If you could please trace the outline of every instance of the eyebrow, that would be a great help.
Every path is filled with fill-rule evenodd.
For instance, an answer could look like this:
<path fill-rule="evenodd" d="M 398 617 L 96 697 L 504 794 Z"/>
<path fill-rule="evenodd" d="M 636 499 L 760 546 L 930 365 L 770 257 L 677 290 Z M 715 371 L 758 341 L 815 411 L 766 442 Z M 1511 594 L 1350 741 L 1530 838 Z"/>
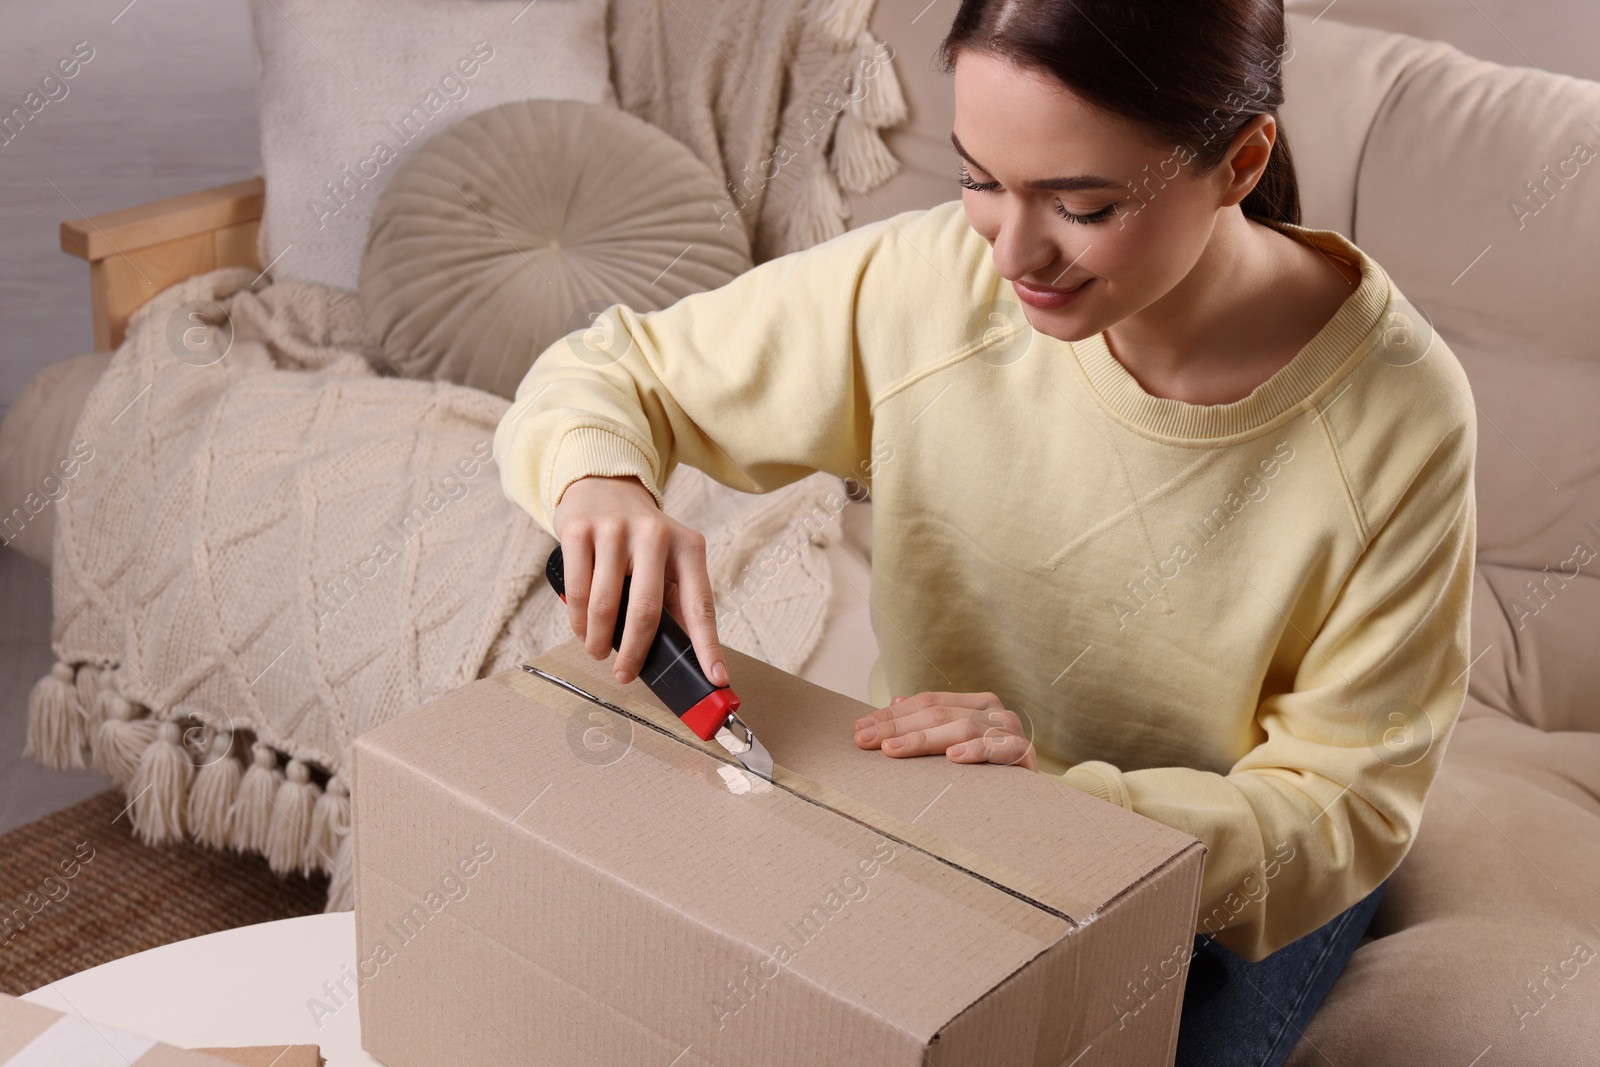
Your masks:
<path fill-rule="evenodd" d="M 1124 184 L 1107 178 L 1091 175 L 1075 175 L 1048 179 L 1033 180 L 1022 183 L 1024 188 L 1055 191 L 1074 191 L 1108 189 L 1122 189 Z M 967 152 L 952 130 L 951 142 L 956 152 L 969 163 L 986 173 L 992 173 Z"/>

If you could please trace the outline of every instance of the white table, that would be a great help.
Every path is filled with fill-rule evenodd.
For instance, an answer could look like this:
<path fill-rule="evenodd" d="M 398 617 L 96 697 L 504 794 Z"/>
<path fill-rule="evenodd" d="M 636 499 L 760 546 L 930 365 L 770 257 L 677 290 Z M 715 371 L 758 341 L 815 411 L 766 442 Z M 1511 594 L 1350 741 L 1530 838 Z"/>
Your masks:
<path fill-rule="evenodd" d="M 23 995 L 22 999 L 181 1047 L 317 1044 L 329 1067 L 381 1067 L 380 1063 L 361 1049 L 357 1002 L 336 991 L 340 977 L 354 973 L 357 959 L 352 911 L 298 917 L 227 930 L 147 950 L 79 972 Z M 310 1003 L 314 997 L 331 1008 L 334 1004 L 323 983 L 332 982 L 342 1005 L 318 1019 Z"/>

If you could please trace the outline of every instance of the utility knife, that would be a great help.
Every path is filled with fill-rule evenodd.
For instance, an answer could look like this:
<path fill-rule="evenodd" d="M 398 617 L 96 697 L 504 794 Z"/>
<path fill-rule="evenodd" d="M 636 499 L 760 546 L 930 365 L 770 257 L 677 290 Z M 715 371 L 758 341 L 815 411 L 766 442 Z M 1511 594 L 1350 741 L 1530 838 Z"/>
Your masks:
<path fill-rule="evenodd" d="M 730 686 L 717 686 L 707 677 L 694 652 L 691 639 L 663 607 L 657 628 L 638 676 L 701 740 L 715 741 L 739 760 L 748 771 L 769 782 L 773 781 L 773 762 L 770 754 L 736 712 L 741 700 Z M 526 662 L 518 666 L 612 711 L 631 717 L 629 712 L 571 682 Z M 547 561 L 546 577 L 562 601 L 566 600 L 561 546 L 557 545 Z M 624 632 L 631 578 L 624 576 L 612 643 L 613 650 L 619 649 Z"/>

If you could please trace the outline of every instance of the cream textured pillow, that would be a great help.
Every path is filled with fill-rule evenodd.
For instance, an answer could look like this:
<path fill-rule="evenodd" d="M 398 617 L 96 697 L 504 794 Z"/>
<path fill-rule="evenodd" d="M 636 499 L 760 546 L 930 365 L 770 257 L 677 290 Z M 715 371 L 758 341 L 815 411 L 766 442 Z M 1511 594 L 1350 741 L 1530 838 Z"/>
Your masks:
<path fill-rule="evenodd" d="M 640 312 L 664 308 L 683 296 L 723 285 L 752 266 L 745 227 L 719 222 L 730 210 L 726 192 L 709 168 L 684 145 L 658 128 L 613 106 L 531 99 L 477 113 L 429 141 L 392 179 L 376 207 L 362 264 L 359 291 L 369 330 L 380 340 L 387 369 L 408 377 L 443 379 L 511 398 L 537 355 L 568 333 L 578 345 L 602 309 L 619 303 Z"/>
<path fill-rule="evenodd" d="M 250 0 L 257 71 L 262 164 L 267 192 L 257 251 L 274 280 L 311 281 L 354 291 L 368 223 L 381 189 L 419 145 L 476 111 L 516 99 L 553 98 L 614 103 L 605 25 L 605 0 L 280 0 Z"/>

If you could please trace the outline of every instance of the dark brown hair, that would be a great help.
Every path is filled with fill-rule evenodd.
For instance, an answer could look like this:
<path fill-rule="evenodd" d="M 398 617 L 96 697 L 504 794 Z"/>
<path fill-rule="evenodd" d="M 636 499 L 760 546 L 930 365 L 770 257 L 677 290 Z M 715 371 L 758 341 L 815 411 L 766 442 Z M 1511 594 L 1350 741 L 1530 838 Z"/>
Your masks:
<path fill-rule="evenodd" d="M 941 70 L 952 74 L 959 51 L 983 52 L 1050 75 L 1087 102 L 1107 112 L 1143 123 L 1159 138 L 1189 152 L 1197 175 L 1209 174 L 1221 161 L 1236 134 L 1257 114 L 1276 114 L 1283 101 L 1281 64 L 1287 60 L 1283 0 L 963 0 L 936 55 Z M 1280 121 L 1267 168 L 1239 207 L 1250 218 L 1301 224 L 1298 184 L 1288 142 Z"/>

